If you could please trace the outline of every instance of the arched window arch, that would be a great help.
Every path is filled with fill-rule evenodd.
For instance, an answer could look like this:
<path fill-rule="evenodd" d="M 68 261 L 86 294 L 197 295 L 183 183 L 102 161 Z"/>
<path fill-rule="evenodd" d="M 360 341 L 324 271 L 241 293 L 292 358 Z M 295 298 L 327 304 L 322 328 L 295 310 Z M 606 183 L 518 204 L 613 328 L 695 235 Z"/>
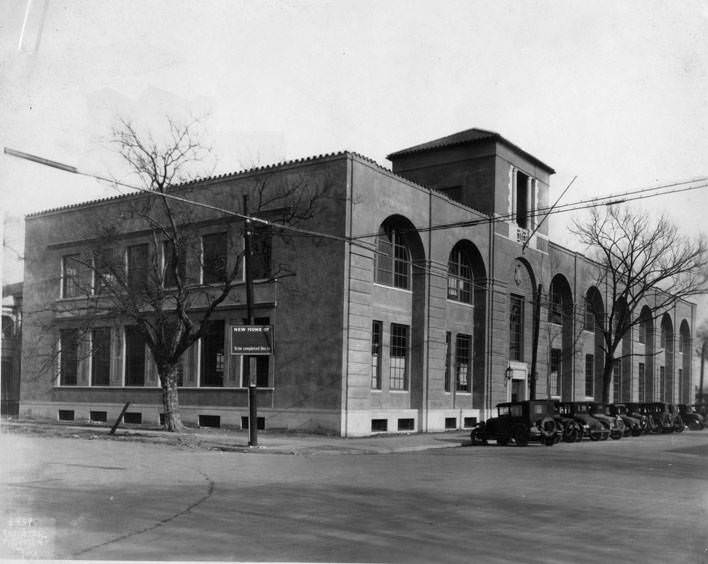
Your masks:
<path fill-rule="evenodd" d="M 388 223 L 384 223 L 380 228 L 376 241 L 375 268 L 375 282 L 384 285 L 405 289 L 411 289 L 411 253 L 406 243 L 404 235 L 399 228 Z"/>
<path fill-rule="evenodd" d="M 450 253 L 448 265 L 448 286 L 447 297 L 452 300 L 472 304 L 474 295 L 473 292 L 474 279 L 472 263 L 472 259 L 469 253 L 462 244 L 458 243 Z"/>

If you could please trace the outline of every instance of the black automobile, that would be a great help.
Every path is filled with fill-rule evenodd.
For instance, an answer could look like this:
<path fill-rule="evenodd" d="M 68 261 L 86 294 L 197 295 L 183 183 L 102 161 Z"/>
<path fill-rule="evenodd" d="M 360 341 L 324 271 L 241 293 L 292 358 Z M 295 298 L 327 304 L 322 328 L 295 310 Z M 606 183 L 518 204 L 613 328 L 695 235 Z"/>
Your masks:
<path fill-rule="evenodd" d="M 591 415 L 587 403 L 579 402 L 559 402 L 559 408 L 578 422 L 583 428 L 584 435 L 593 441 L 604 440 L 608 439 L 610 435 L 610 429 L 597 419 Z"/>
<path fill-rule="evenodd" d="M 532 401 L 510 402 L 497 404 L 497 416 L 480 423 L 471 432 L 470 438 L 473 444 L 478 443 L 487 444 L 488 440 L 495 440 L 498 445 L 507 445 L 512 441 L 519 446 L 526 446 L 531 441 L 537 441 L 550 447 L 561 439 L 561 432 L 554 418 L 554 407 L 552 402 L 548 400 L 530 400 Z"/>
<path fill-rule="evenodd" d="M 702 415 L 698 413 L 694 406 L 683 404 L 679 404 L 677 407 L 680 414 L 683 420 L 690 430 L 702 430 L 705 425 L 705 421 Z"/>
<path fill-rule="evenodd" d="M 615 417 L 620 417 L 624 423 L 625 427 L 625 435 L 639 436 L 647 425 L 645 416 L 636 417 L 630 414 L 628 407 L 624 404 L 610 404 L 606 406 L 606 412 Z"/>

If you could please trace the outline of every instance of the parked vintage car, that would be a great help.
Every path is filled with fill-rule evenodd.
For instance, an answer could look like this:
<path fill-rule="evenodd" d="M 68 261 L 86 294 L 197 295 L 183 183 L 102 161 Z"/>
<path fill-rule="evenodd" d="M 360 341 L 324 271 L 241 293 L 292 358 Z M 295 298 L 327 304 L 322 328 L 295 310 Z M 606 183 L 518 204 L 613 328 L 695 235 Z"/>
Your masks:
<path fill-rule="evenodd" d="M 655 432 L 670 433 L 676 430 L 673 416 L 668 411 L 665 404 L 661 402 L 654 402 L 652 403 L 645 404 L 649 415 L 653 421 Z M 683 430 L 682 425 L 680 430 Z"/>
<path fill-rule="evenodd" d="M 679 433 L 684 431 L 686 424 L 680 411 L 678 405 L 672 404 L 666 404 L 665 408 L 666 412 L 670 415 L 674 432 Z"/>
<path fill-rule="evenodd" d="M 625 427 L 624 423 L 620 417 L 612 416 L 606 413 L 602 404 L 595 402 L 583 402 L 587 404 L 590 414 L 602 423 L 607 426 L 610 431 L 610 438 L 617 440 L 621 439 L 624 435 Z"/>
<path fill-rule="evenodd" d="M 705 425 L 705 421 L 702 415 L 698 413 L 694 406 L 683 404 L 679 404 L 677 407 L 682 418 L 690 430 L 702 430 Z"/>
<path fill-rule="evenodd" d="M 564 409 L 566 413 L 578 422 L 583 428 L 585 436 L 594 441 L 609 439 L 610 433 L 610 429 L 590 414 L 587 404 L 582 402 L 559 402 L 559 409 Z"/>
<path fill-rule="evenodd" d="M 627 403 L 626 405 L 632 416 L 641 418 L 644 424 L 644 433 L 658 433 L 662 431 L 661 420 L 655 416 L 653 404 L 641 403 Z"/>
<path fill-rule="evenodd" d="M 552 402 L 548 400 L 532 400 L 528 401 L 501 403 L 497 405 L 497 416 L 480 423 L 471 431 L 470 437 L 473 443 L 479 443 L 486 444 L 488 440 L 494 440 L 500 445 L 506 445 L 513 440 L 516 445 L 525 446 L 531 441 L 537 441 L 550 446 L 559 441 L 562 432 L 556 423 L 554 417 L 554 407 Z"/>
<path fill-rule="evenodd" d="M 647 425 L 645 416 L 636 417 L 630 414 L 629 410 L 625 404 L 610 404 L 606 406 L 606 413 L 612 416 L 621 418 L 625 426 L 625 435 L 639 436 Z"/>
<path fill-rule="evenodd" d="M 554 417 L 557 424 L 562 428 L 562 440 L 565 442 L 578 442 L 582 441 L 583 437 L 586 433 L 585 425 L 573 418 L 571 411 L 568 406 L 556 401 L 554 404 L 555 410 Z"/>

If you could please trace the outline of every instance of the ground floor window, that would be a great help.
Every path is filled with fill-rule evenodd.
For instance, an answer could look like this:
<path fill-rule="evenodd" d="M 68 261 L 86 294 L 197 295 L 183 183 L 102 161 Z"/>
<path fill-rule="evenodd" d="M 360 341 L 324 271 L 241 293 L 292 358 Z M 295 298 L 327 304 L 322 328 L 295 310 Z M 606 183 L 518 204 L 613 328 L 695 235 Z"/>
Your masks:
<path fill-rule="evenodd" d="M 105 327 L 103 328 L 96 328 L 92 330 L 91 353 L 91 385 L 96 386 L 108 386 L 110 383 L 110 358 L 111 332 L 110 328 Z"/>
<path fill-rule="evenodd" d="M 684 388 L 683 373 L 683 369 L 679 368 L 678 371 L 678 398 L 679 402 L 683 402 L 684 400 Z"/>
<path fill-rule="evenodd" d="M 470 392 L 471 356 L 471 336 L 464 334 L 458 334 L 456 338 L 456 360 L 455 364 L 456 372 L 456 391 Z"/>
<path fill-rule="evenodd" d="M 209 321 L 206 334 L 201 340 L 200 382 L 200 386 L 207 387 L 223 387 L 224 383 L 224 372 L 225 358 L 224 354 L 225 324 L 223 320 Z"/>
<path fill-rule="evenodd" d="M 659 401 L 664 403 L 665 399 L 665 367 L 660 365 L 659 370 L 659 383 L 658 387 L 659 391 Z"/>
<path fill-rule="evenodd" d="M 621 394 L 622 387 L 621 385 L 622 379 L 621 360 L 614 360 L 613 365 L 613 374 L 612 378 L 613 382 L 613 397 L 615 402 L 619 402 L 622 401 Z"/>
<path fill-rule="evenodd" d="M 145 356 L 145 339 L 137 326 L 127 326 L 125 329 L 125 386 L 145 386 L 145 371 L 146 367 Z"/>
<path fill-rule="evenodd" d="M 594 397 L 594 392 L 595 360 L 593 354 L 585 354 L 585 395 L 588 397 Z"/>
<path fill-rule="evenodd" d="M 444 389 L 447 393 L 451 391 L 451 333 L 446 331 L 445 356 L 445 364 L 444 385 Z"/>
<path fill-rule="evenodd" d="M 372 323 L 371 354 L 371 389 L 381 389 L 381 363 L 383 322 L 375 320 Z"/>
<path fill-rule="evenodd" d="M 391 324 L 390 347 L 390 390 L 406 390 L 408 383 L 408 366 L 409 344 L 409 329 L 408 325 L 395 324 Z"/>
<path fill-rule="evenodd" d="M 638 400 L 641 402 L 647 402 L 646 393 L 645 368 L 645 363 L 638 363 Z"/>
<path fill-rule="evenodd" d="M 79 359 L 78 352 L 79 333 L 77 329 L 64 329 L 60 331 L 60 385 L 65 386 L 77 385 L 78 369 L 78 363 Z"/>
<path fill-rule="evenodd" d="M 553 348 L 551 350 L 549 384 L 549 392 L 551 396 L 560 396 L 560 377 L 562 366 L 562 353 L 561 349 Z"/>

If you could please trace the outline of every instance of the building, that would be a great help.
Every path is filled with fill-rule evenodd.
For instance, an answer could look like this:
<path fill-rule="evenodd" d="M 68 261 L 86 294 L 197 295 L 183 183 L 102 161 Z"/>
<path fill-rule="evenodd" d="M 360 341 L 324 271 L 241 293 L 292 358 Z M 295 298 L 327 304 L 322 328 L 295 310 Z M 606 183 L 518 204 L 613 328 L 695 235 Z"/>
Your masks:
<path fill-rule="evenodd" d="M 494 132 L 472 129 L 390 154 L 391 171 L 351 151 L 319 156 L 193 182 L 174 188 L 176 195 L 239 211 L 244 193 L 257 200 L 259 185 L 288 182 L 324 194 L 318 214 L 297 224 L 300 229 L 325 234 L 317 237 L 302 232 L 268 238 L 261 246 L 254 296 L 256 321 L 274 326 L 275 354 L 257 361 L 259 414 L 266 429 L 315 430 L 354 437 L 375 432 L 426 431 L 467 428 L 489 415 L 498 401 L 529 398 L 533 311 L 538 284 L 551 300 L 542 300 L 536 394 L 565 400 L 600 399 L 602 358 L 598 332 L 585 304 L 601 307 L 609 301 L 604 287 L 596 285 L 598 267 L 583 256 L 548 241 L 548 225 L 535 210 L 548 206 L 551 167 Z M 70 262 L 98 238 L 100 226 L 115 225 L 111 244 L 129 269 L 140 261 L 161 260 L 159 246 L 149 246 L 151 230 L 134 208 L 143 196 L 133 194 L 29 215 L 26 220 L 25 314 L 21 413 L 26 416 L 99 421 L 116 418 L 124 402 L 131 401 L 127 421 L 158 424 L 162 407 L 155 367 L 142 339 L 124 318 L 88 315 Z M 202 424 L 244 426 L 247 422 L 247 361 L 229 353 L 229 327 L 245 321 L 246 287 L 241 283 L 219 308 L 207 338 L 185 353 L 180 370 L 180 404 L 183 421 Z M 617 365 L 612 397 L 616 401 L 688 401 L 691 391 L 691 355 L 696 306 L 682 301 L 657 321 L 649 303 L 641 313 L 647 320 L 623 342 L 623 353 L 632 352 Z M 195 206 L 190 223 L 202 243 L 187 256 L 187 276 L 209 301 L 214 263 L 231 270 L 242 247 L 242 219 Z M 85 280 L 90 292 L 101 293 L 97 281 Z M 269 212 L 277 219 L 283 210 Z"/>

